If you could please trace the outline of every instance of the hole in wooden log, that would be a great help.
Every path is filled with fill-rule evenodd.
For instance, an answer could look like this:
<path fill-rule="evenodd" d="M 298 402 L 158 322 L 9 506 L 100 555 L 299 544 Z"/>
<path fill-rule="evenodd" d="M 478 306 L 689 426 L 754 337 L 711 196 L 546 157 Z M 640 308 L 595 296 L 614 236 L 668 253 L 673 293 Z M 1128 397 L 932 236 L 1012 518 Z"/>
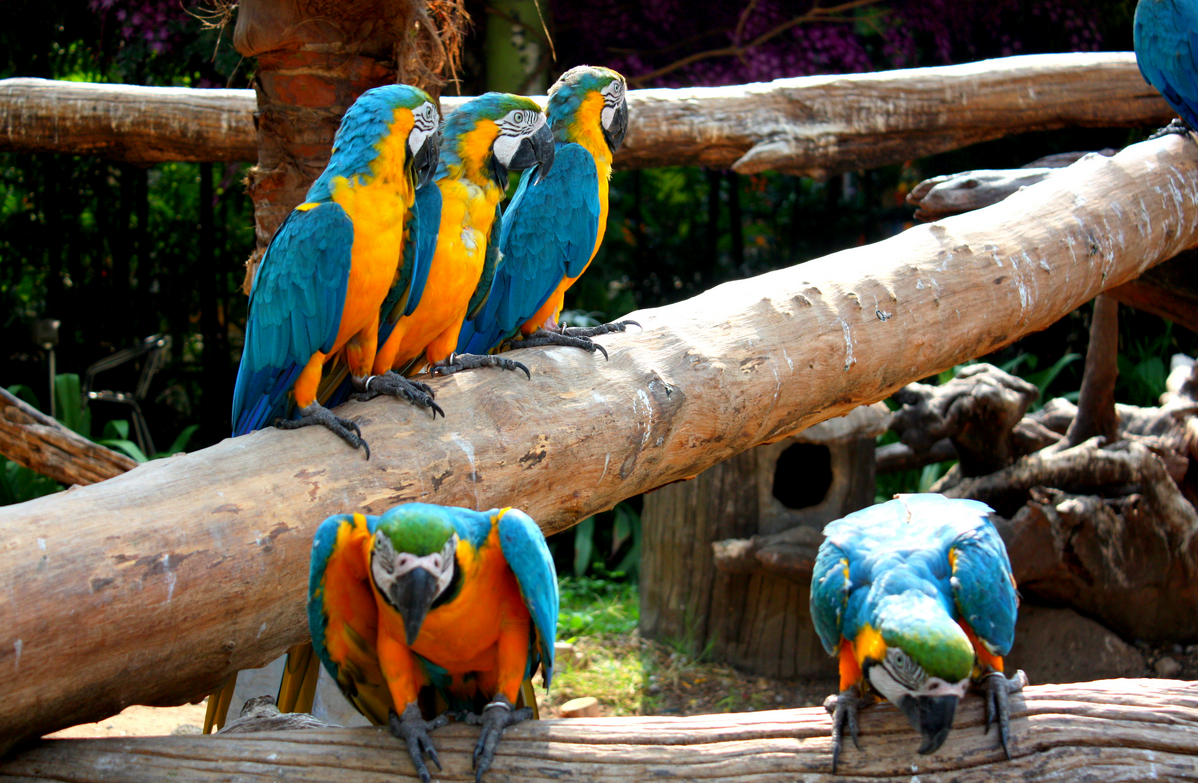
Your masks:
<path fill-rule="evenodd" d="M 773 496 L 789 509 L 801 509 L 817 505 L 823 501 L 832 484 L 831 458 L 829 448 L 820 444 L 796 443 L 783 450 L 776 463 L 772 492 Z"/>

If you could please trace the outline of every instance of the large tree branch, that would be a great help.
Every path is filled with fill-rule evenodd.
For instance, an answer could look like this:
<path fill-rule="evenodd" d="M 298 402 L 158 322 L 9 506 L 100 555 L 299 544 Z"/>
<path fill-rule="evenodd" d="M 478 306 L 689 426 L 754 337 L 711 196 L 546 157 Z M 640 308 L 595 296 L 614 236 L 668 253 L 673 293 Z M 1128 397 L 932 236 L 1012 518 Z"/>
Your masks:
<path fill-rule="evenodd" d="M 898 388 L 1047 327 L 1066 313 L 1196 242 L 1196 155 L 1193 141 L 1173 135 L 1133 146 L 1112 158 L 1091 157 L 997 205 L 797 266 L 721 286 L 683 303 L 635 314 L 645 331 L 606 336 L 611 362 L 569 348 L 517 352 L 536 377 L 482 370 L 431 380 L 448 418 L 432 421 L 424 411 L 390 399 L 344 406 L 373 447 L 370 462 L 321 429 L 261 431 L 190 454 L 144 464 L 115 479 L 0 510 L 0 671 L 12 672 L 0 710 L 0 746 L 76 723 L 101 719 L 132 703 L 165 704 L 200 698 L 236 670 L 261 665 L 308 634 L 304 608 L 311 537 L 323 517 L 348 510 L 380 511 L 414 500 L 482 508 L 516 505 L 551 533 L 620 500 L 696 474 L 724 458 L 890 395 Z"/>
<path fill-rule="evenodd" d="M 15 462 L 66 484 L 92 484 L 124 473 L 139 464 L 134 460 L 93 442 L 68 429 L 55 420 L 20 400 L 4 389 L 0 389 L 0 454 Z"/>
<path fill-rule="evenodd" d="M 488 779 L 538 781 L 699 780 L 834 783 L 851 777 L 895 783 L 928 778 L 972 783 L 1064 779 L 1194 781 L 1197 719 L 1195 684 L 1170 680 L 1110 680 L 1097 682 L 1030 687 L 1012 697 L 1011 761 L 1005 759 L 993 731 L 984 733 L 982 699 L 969 696 L 959 708 L 954 728 L 941 750 L 927 756 L 915 755 L 918 737 L 898 710 L 886 704 L 861 711 L 861 749 L 848 745 L 841 754 L 837 777 L 831 774 L 831 720 L 822 708 L 686 717 L 582 718 L 525 722 L 506 731 Z M 125 783 L 156 783 L 167 778 L 186 782 L 217 779 L 362 782 L 386 779 L 416 780 L 401 744 L 382 729 L 323 729 L 234 734 L 43 741 L 0 764 L 0 780 L 106 781 L 114 768 Z M 444 769 L 435 774 L 438 781 L 474 781 L 470 758 L 478 730 L 455 723 L 432 734 Z"/>
<path fill-rule="evenodd" d="M 1022 56 L 956 66 L 777 80 L 769 83 L 712 88 L 634 90 L 629 93 L 630 130 L 616 161 L 623 169 L 675 165 L 705 165 L 752 173 L 773 170 L 819 177 L 899 162 L 1021 132 L 1069 127 L 1147 126 L 1165 123 L 1174 115 L 1157 92 L 1142 80 L 1132 52 Z M 251 90 L 192 90 L 8 79 L 0 83 L 0 150 L 96 154 L 142 164 L 166 160 L 256 160 L 258 147 L 253 121 L 256 104 Z M 443 97 L 443 110 L 448 112 L 467 99 Z"/>

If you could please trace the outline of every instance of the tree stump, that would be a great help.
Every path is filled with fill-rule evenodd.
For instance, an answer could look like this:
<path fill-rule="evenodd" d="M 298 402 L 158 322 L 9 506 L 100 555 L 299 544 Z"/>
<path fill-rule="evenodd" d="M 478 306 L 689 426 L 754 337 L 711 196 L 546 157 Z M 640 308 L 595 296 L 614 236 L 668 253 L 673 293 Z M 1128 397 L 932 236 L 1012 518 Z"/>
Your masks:
<path fill-rule="evenodd" d="M 687 645 L 692 651 L 760 675 L 778 677 L 833 675 L 835 668 L 813 630 L 808 607 L 811 570 L 824 524 L 874 502 L 874 438 L 885 429 L 888 415 L 885 405 L 860 407 L 843 418 L 833 419 L 778 442 L 753 448 L 720 463 L 690 481 L 669 485 L 646 496 L 642 516 L 644 533 L 641 572 L 641 633 L 648 638 Z"/>

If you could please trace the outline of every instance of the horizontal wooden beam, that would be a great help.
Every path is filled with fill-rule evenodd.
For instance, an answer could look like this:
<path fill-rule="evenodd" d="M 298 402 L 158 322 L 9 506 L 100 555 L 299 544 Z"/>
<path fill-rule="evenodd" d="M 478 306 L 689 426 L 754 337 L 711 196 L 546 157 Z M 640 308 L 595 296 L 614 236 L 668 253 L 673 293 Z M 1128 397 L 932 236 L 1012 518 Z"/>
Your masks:
<path fill-rule="evenodd" d="M 825 709 L 814 708 L 688 717 L 582 718 L 526 722 L 506 731 L 486 780 L 555 781 L 728 781 L 833 783 L 850 779 L 905 783 L 918 779 L 989 783 L 1042 780 L 1194 781 L 1198 715 L 1194 683 L 1151 679 L 1106 681 L 1032 687 L 1012 697 L 1012 760 L 1005 760 L 993 730 L 985 733 L 982 699 L 971 696 L 959 708 L 954 728 L 940 750 L 925 757 L 915 754 L 920 738 L 897 709 L 885 704 L 861 712 L 860 750 L 847 741 L 835 777 L 831 772 L 831 724 Z M 111 780 L 114 769 L 123 783 L 275 780 L 352 783 L 417 779 L 402 744 L 382 728 L 324 729 L 256 733 L 42 741 L 0 763 L 0 779 L 95 783 Z M 437 781 L 474 781 L 470 758 L 479 729 L 454 723 L 431 733 L 444 769 L 433 772 Z"/>
<path fill-rule="evenodd" d="M 11 673 L 0 709 L 0 747 L 77 723 L 102 719 L 133 703 L 161 705 L 199 699 L 234 671 L 262 665 L 308 634 L 304 607 L 312 534 L 329 514 L 354 510 L 379 513 L 400 502 L 421 501 L 480 508 L 522 507 L 551 534 L 631 496 L 695 475 L 724 458 L 889 396 L 894 390 L 1045 328 L 1095 295 L 1196 244 L 1197 168 L 1194 141 L 1175 135 L 1132 146 L 1110 159 L 1093 155 L 992 207 L 909 230 L 893 238 L 710 290 L 685 302 L 632 314 L 645 330 L 604 336 L 611 361 L 569 347 L 515 351 L 534 375 L 480 369 L 430 381 L 446 419 L 387 398 L 340 408 L 358 423 L 373 452 L 369 461 L 321 428 L 259 431 L 196 452 L 151 462 L 107 481 L 0 510 L 0 671 Z"/>
<path fill-rule="evenodd" d="M 639 168 L 672 165 L 703 165 L 753 173 L 774 170 L 823 178 L 843 171 L 874 168 L 1023 132 L 1070 127 L 1120 127 L 1162 125 L 1174 115 L 1161 97 L 1141 79 L 1133 53 L 1075 53 L 1013 57 L 955 66 L 783 79 L 767 83 L 707 88 L 634 90 L 629 93 L 630 125 L 627 140 L 615 159 L 619 168 Z M 177 160 L 256 161 L 255 94 L 250 90 L 205 90 L 9 79 L 0 81 L 0 150 L 98 155 L 137 163 Z M 450 112 L 468 98 L 442 96 L 443 111 Z"/>

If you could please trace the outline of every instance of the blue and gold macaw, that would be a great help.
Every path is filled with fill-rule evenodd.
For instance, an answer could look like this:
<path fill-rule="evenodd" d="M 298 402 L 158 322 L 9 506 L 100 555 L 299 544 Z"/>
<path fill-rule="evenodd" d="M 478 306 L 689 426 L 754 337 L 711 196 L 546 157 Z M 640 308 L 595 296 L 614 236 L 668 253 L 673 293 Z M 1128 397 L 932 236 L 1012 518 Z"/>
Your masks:
<path fill-rule="evenodd" d="M 435 373 L 488 365 L 528 371 L 516 362 L 488 357 L 456 357 L 454 353 L 463 320 L 477 314 L 487 298 L 498 260 L 498 218 L 510 171 L 535 168 L 543 176 L 552 170 L 555 155 L 552 135 L 540 106 L 528 98 L 502 93 L 488 93 L 457 108 L 443 123 L 439 165 L 434 180 L 440 200 L 440 222 L 435 249 L 419 297 L 410 296 L 405 311 L 383 319 L 379 350 L 374 360 L 375 378 L 370 389 L 394 394 L 393 387 L 413 384 L 402 377 L 430 364 Z"/>
<path fill-rule="evenodd" d="M 1003 659 L 1012 646 L 1019 598 L 1004 544 L 987 516 L 993 511 L 981 501 L 948 499 L 938 494 L 914 494 L 865 509 L 826 525 L 814 569 L 810 605 L 814 625 L 828 654 L 839 655 L 841 693 L 826 705 L 833 714 L 833 772 L 837 766 L 845 727 L 857 747 L 857 709 L 884 699 L 896 704 L 922 736 L 921 755 L 937 751 L 951 730 L 956 705 L 972 682 L 983 689 L 987 700 L 986 732 L 994 719 L 998 723 L 1000 742 L 1009 759 L 1009 695 L 1028 683 L 1022 671 L 1006 680 Z"/>
<path fill-rule="evenodd" d="M 482 313 L 462 326 L 457 351 L 483 355 L 497 349 L 503 341 L 524 335 L 514 348 L 552 344 L 573 345 L 594 352 L 598 346 L 589 339 L 599 334 L 624 330 L 629 321 L 585 329 L 562 330 L 558 324 L 565 291 L 581 276 L 597 252 L 604 237 L 608 212 L 608 186 L 614 154 L 623 142 L 628 126 L 625 78 L 607 68 L 580 66 L 567 71 L 550 89 L 547 111 L 556 145 L 555 165 L 550 173 L 527 171 L 502 218 L 499 245 L 502 259 Z M 537 174 L 543 180 L 535 187 L 530 187 Z"/>
<path fill-rule="evenodd" d="M 1179 114 L 1186 129 L 1194 131 L 1196 127 L 1197 97 L 1197 71 L 1199 67 L 1199 11 L 1195 0 L 1140 0 L 1135 11 L 1133 36 L 1137 63 L 1145 81 L 1159 91 L 1173 110 Z"/>
<path fill-rule="evenodd" d="M 322 424 L 355 448 L 362 446 L 369 458 L 369 450 L 355 422 L 337 417 L 317 401 L 325 363 L 336 357 L 345 361 L 355 388 L 366 391 L 375 359 L 381 307 L 389 293 L 397 290 L 406 304 L 413 278 L 422 272 L 412 263 L 401 263 L 416 215 L 416 189 L 431 179 L 438 156 L 438 107 L 424 91 L 407 85 L 391 85 L 368 90 L 347 111 L 338 130 L 328 166 L 272 238 L 251 288 L 244 349 L 235 386 L 232 415 L 234 435 L 246 434 L 276 421 L 283 429 Z M 416 398 L 416 402 L 428 406 L 432 400 Z"/>
<path fill-rule="evenodd" d="M 484 726 L 473 753 L 477 782 L 489 767 L 505 727 L 533 716 L 535 704 L 514 710 L 521 689 L 540 664 L 547 689 L 551 683 L 559 596 L 553 562 L 540 529 L 524 512 L 509 508 L 483 512 L 413 502 L 395 507 L 378 517 L 359 514 L 334 515 L 321 524 L 314 539 L 310 576 L 308 613 L 315 652 L 350 702 L 373 723 L 389 726 L 394 735 L 405 742 L 417 772 L 425 783 L 431 779 L 423 756 L 441 766 L 428 732 L 449 721 L 445 715 L 431 719 L 441 709 L 470 711 L 466 721 Z"/>

